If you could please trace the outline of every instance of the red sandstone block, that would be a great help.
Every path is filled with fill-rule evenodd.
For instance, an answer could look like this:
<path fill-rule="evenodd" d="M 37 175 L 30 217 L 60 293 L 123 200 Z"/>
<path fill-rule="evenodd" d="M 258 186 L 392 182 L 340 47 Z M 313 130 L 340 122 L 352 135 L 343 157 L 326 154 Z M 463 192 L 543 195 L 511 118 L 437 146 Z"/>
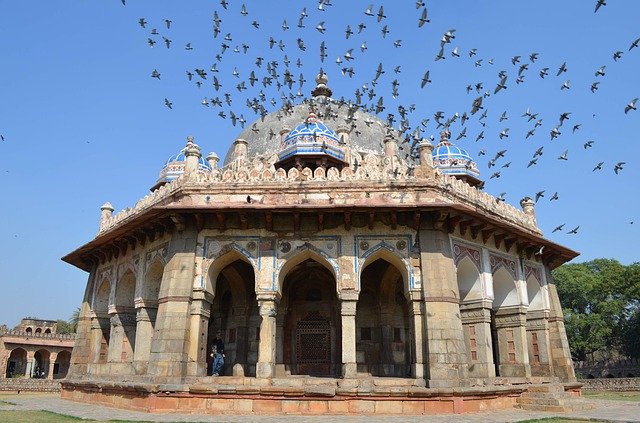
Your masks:
<path fill-rule="evenodd" d="M 206 399 L 198 397 L 183 397 L 179 399 L 179 405 L 180 409 L 189 410 L 195 410 L 202 409 L 206 408 Z"/>
<path fill-rule="evenodd" d="M 310 400 L 312 401 L 308 401 L 308 411 L 312 414 L 322 414 L 327 413 L 328 409 L 328 406 L 327 401 L 315 400 Z"/>
<path fill-rule="evenodd" d="M 206 400 L 206 409 L 209 411 L 218 412 L 233 411 L 233 405 L 234 407 L 233 399 L 217 398 L 210 398 Z"/>
<path fill-rule="evenodd" d="M 294 414 L 300 413 L 300 401 L 296 400 L 283 400 L 282 403 L 282 412 L 285 413 L 296 413 Z"/>
<path fill-rule="evenodd" d="M 414 401 L 406 400 L 402 402 L 402 414 L 423 414 L 425 409 L 424 401 Z"/>
<path fill-rule="evenodd" d="M 402 401 L 389 401 L 379 400 L 375 402 L 375 414 L 402 414 Z"/>
<path fill-rule="evenodd" d="M 434 401 L 425 401 L 425 414 L 450 414 L 454 412 L 453 401 L 443 401 L 438 400 Z"/>
<path fill-rule="evenodd" d="M 282 401 L 274 399 L 275 400 L 255 399 L 253 406 L 253 411 L 259 413 L 276 413 L 282 411 Z"/>
<path fill-rule="evenodd" d="M 253 400 L 249 399 L 234 399 L 233 411 L 240 413 L 251 413 L 253 408 Z"/>
<path fill-rule="evenodd" d="M 375 407 L 375 403 L 374 401 L 358 399 L 348 400 L 349 413 L 374 413 Z"/>
<path fill-rule="evenodd" d="M 329 413 L 342 414 L 350 413 L 349 412 L 349 406 L 348 401 L 344 400 L 338 400 L 336 401 L 328 401 L 327 400 Z"/>
<path fill-rule="evenodd" d="M 170 411 L 177 410 L 179 402 L 177 397 L 155 397 L 155 409 L 157 410 Z"/>

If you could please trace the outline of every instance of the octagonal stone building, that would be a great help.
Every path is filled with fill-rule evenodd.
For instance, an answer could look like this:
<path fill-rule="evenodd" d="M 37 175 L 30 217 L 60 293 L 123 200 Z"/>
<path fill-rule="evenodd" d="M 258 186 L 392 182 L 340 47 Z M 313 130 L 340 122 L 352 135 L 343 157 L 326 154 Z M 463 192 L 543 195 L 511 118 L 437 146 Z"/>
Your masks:
<path fill-rule="evenodd" d="M 232 145 L 221 166 L 215 152 L 204 157 L 194 139 L 167 161 L 149 195 L 116 215 L 108 202 L 102 208 L 97 237 L 62 259 L 89 273 L 69 375 L 63 383 L 63 397 L 149 411 L 325 413 L 406 413 L 459 412 L 512 407 L 532 387 L 546 386 L 545 393 L 577 390 L 558 296 L 550 271 L 578 254 L 544 238 L 537 225 L 533 200 L 524 198 L 519 210 L 482 191 L 479 170 L 468 153 L 452 144 L 445 130 L 437 147 L 424 139 L 415 139 L 416 158 L 398 132 L 353 104 L 334 100 L 325 75 L 320 74 L 311 99 L 263 116 L 244 130 Z M 225 344 L 226 362 L 220 377 L 207 376 L 209 348 L 219 331 Z"/>

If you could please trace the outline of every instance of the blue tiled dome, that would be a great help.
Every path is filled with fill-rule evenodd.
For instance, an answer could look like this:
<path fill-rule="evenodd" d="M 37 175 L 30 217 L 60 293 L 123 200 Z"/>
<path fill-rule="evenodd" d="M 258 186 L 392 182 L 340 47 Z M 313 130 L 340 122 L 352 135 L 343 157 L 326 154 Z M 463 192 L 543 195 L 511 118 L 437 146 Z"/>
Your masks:
<path fill-rule="evenodd" d="M 281 150 L 278 154 L 280 161 L 288 158 L 294 155 L 311 155 L 326 154 L 344 162 L 345 152 L 341 145 L 338 135 L 330 128 L 323 123 L 317 120 L 315 114 L 311 112 L 305 122 L 298 124 L 284 139 Z"/>
<path fill-rule="evenodd" d="M 449 133 L 445 131 L 441 133 L 441 141 L 434 149 L 432 155 L 434 166 L 439 169 L 445 174 L 456 176 L 468 176 L 474 179 L 478 179 L 480 174 L 475 162 L 469 154 L 463 149 L 456 146 L 448 140 Z"/>
<path fill-rule="evenodd" d="M 154 187 L 155 188 L 175 180 L 185 172 L 186 160 L 186 156 L 185 154 L 186 150 L 192 146 L 192 139 L 190 139 L 186 146 L 177 153 L 169 157 L 162 168 L 159 176 Z M 198 163 L 198 168 L 200 172 L 208 172 L 212 170 L 208 162 L 201 156 Z"/>

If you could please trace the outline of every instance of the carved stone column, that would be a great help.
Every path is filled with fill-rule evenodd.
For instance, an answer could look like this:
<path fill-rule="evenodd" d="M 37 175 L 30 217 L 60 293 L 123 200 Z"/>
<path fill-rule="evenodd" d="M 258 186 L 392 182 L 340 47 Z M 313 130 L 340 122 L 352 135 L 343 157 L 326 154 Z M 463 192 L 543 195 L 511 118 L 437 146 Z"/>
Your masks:
<path fill-rule="evenodd" d="M 35 370 L 35 352 L 33 351 L 27 351 L 25 370 L 25 374 L 24 372 L 26 378 L 32 378 Z"/>
<path fill-rule="evenodd" d="M 258 294 L 259 313 L 262 319 L 260 330 L 260 337 L 258 351 L 258 360 L 256 368 L 256 377 L 261 378 L 272 378 L 275 374 L 276 352 L 276 326 L 277 304 L 279 300 L 279 294 L 272 292 Z"/>
<path fill-rule="evenodd" d="M 561 382 L 572 382 L 576 380 L 574 369 L 565 328 L 564 324 L 564 320 L 556 287 L 550 271 L 545 267 L 545 274 L 549 291 L 550 308 L 550 312 L 548 321 L 549 325 L 549 336 L 550 356 L 555 377 L 560 377 Z"/>
<path fill-rule="evenodd" d="M 51 352 L 49 358 L 47 373 L 47 379 L 53 379 L 54 375 L 54 372 L 55 362 L 57 358 L 58 353 L 56 352 Z"/>
<path fill-rule="evenodd" d="M 495 366 L 493 358 L 493 353 L 491 327 L 491 301 L 485 300 L 464 302 L 460 306 L 460 312 L 464 330 L 467 348 L 469 377 L 476 378 L 486 378 L 495 377 Z"/>
<path fill-rule="evenodd" d="M 423 288 L 425 300 L 425 320 L 427 340 L 428 387 L 449 387 L 462 385 L 467 378 L 467 364 L 466 349 L 459 306 L 459 294 L 458 290 L 456 272 L 448 234 L 441 230 L 420 229 L 419 238 Z"/>
<path fill-rule="evenodd" d="M 354 291 L 340 292 L 341 307 L 342 339 L 342 376 L 345 378 L 357 378 L 356 340 L 356 312 L 358 293 Z"/>
<path fill-rule="evenodd" d="M 110 322 L 108 317 L 99 317 L 94 315 L 91 319 L 90 336 L 90 350 L 89 363 L 100 363 L 101 361 L 102 343 L 104 335 L 104 330 L 110 331 Z M 106 357 L 103 357 L 102 362 L 106 362 Z"/>
<path fill-rule="evenodd" d="M 156 319 L 157 307 L 148 307 L 144 302 L 140 302 L 137 306 L 136 317 L 136 330 L 134 354 L 133 360 L 134 362 L 134 369 L 136 374 L 146 374 L 150 355 L 150 351 L 153 334 L 153 323 Z"/>
<path fill-rule="evenodd" d="M 526 334 L 526 308 L 521 306 L 514 307 L 505 307 L 493 311 L 494 315 L 495 331 L 499 369 L 499 376 L 504 377 L 527 377 L 531 376 L 531 370 L 529 362 Z"/>
<path fill-rule="evenodd" d="M 207 355 L 208 349 L 207 342 L 211 309 L 211 305 L 213 301 L 213 295 L 204 289 L 197 289 L 193 291 L 190 309 L 190 329 L 189 334 L 190 338 L 189 343 L 189 360 L 187 366 L 187 375 L 192 376 L 206 376 L 207 372 Z"/>
<path fill-rule="evenodd" d="M 422 294 L 421 292 L 411 291 L 409 294 L 409 310 L 411 317 L 411 323 L 413 335 L 412 346 L 411 344 L 413 361 L 411 364 L 411 375 L 416 379 L 425 377 L 425 364 L 424 360 L 425 354 L 425 341 L 423 320 L 424 318 L 424 304 Z"/>
<path fill-rule="evenodd" d="M 277 309 L 276 324 L 276 366 L 275 371 L 276 377 L 282 377 L 286 376 L 286 367 L 284 363 L 284 327 L 286 319 L 286 315 L 289 310 L 281 305 Z"/>
<path fill-rule="evenodd" d="M 527 311 L 527 323 L 526 321 L 529 360 L 532 376 L 553 376 L 553 370 L 550 358 L 549 337 L 549 324 L 548 322 L 549 312 L 543 310 Z"/>
<path fill-rule="evenodd" d="M 124 328 L 122 322 L 118 313 L 113 313 L 110 318 L 110 335 L 108 351 L 107 362 L 110 363 L 120 363 L 122 359 L 124 332 Z"/>

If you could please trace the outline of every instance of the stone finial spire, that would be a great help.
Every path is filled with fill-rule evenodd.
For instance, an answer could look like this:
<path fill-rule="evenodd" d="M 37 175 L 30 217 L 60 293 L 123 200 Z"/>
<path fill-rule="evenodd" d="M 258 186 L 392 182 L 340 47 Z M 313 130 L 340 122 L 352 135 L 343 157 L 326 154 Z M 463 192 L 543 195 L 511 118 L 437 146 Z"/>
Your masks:
<path fill-rule="evenodd" d="M 521 199 L 520 204 L 522 208 L 524 213 L 533 218 L 534 222 L 536 221 L 535 204 L 534 200 L 532 198 L 528 197 L 523 197 L 525 198 Z"/>
<path fill-rule="evenodd" d="M 193 136 L 187 136 L 187 142 L 185 152 L 186 161 L 185 168 L 185 174 L 193 173 L 198 170 L 198 164 L 199 160 L 202 156 L 200 148 L 196 143 L 195 145 Z"/>
<path fill-rule="evenodd" d="M 440 144 L 450 144 L 449 139 L 451 135 L 450 131 L 447 129 L 446 129 L 441 132 L 440 133 Z"/>
<path fill-rule="evenodd" d="M 217 169 L 219 161 L 219 157 L 218 156 L 215 152 L 211 152 L 207 155 L 206 159 L 208 163 L 212 170 L 213 170 Z"/>
<path fill-rule="evenodd" d="M 114 207 L 109 202 L 105 202 L 100 208 L 101 212 L 100 217 L 100 224 L 99 226 L 101 231 L 105 226 L 106 224 L 111 218 L 114 210 Z"/>
<path fill-rule="evenodd" d="M 391 158 L 395 157 L 395 156 L 397 152 L 397 142 L 395 138 L 392 133 L 388 132 L 385 136 L 383 141 L 384 145 L 384 152 L 387 157 Z"/>
<path fill-rule="evenodd" d="M 433 168 L 433 157 L 432 155 L 434 148 L 433 144 L 427 139 L 423 138 L 418 145 L 418 149 L 420 161 L 420 165 L 423 166 L 427 165 Z"/>
<path fill-rule="evenodd" d="M 235 159 L 245 159 L 247 155 L 247 150 L 248 142 L 241 138 L 239 138 L 234 141 L 233 146 L 234 144 L 234 151 L 233 149 Z"/>
<path fill-rule="evenodd" d="M 316 81 L 317 85 L 312 92 L 312 97 L 332 97 L 332 90 L 327 86 L 328 78 L 324 72 L 322 68 L 321 68 L 319 73 L 316 77 Z"/>

